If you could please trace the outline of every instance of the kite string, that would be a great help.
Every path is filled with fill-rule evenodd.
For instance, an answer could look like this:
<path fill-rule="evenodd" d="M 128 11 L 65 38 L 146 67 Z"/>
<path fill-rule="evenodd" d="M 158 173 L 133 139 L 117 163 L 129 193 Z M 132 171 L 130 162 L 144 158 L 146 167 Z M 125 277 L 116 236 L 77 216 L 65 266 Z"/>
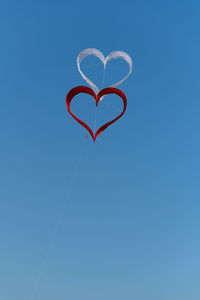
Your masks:
<path fill-rule="evenodd" d="M 105 106 L 106 104 L 107 108 L 111 108 L 115 110 L 118 114 L 121 110 L 122 109 L 117 108 L 113 105 L 112 105 L 111 101 L 109 101 L 109 104 L 106 100 L 104 103 Z M 97 108 L 95 107 L 94 118 L 94 122 L 93 131 L 94 133 L 96 129 L 97 117 Z M 125 74 L 128 72 L 126 71 L 122 68 L 116 65 L 112 61 L 112 67 L 113 67 L 121 71 Z M 102 82 L 101 89 L 103 89 L 105 78 L 106 68 L 104 68 Z M 89 68 L 102 64 L 102 62 L 97 62 L 99 63 L 95 63 L 90 65 L 84 68 L 90 69 Z M 110 100 L 113 98 L 113 95 L 110 95 Z M 102 99 L 105 97 L 100 98 Z M 91 101 L 92 103 L 92 100 Z"/>
<path fill-rule="evenodd" d="M 97 121 L 97 108 L 95 104 L 95 108 L 94 121 L 93 133 L 95 134 Z M 104 66 L 103 74 L 102 78 L 101 89 L 103 89 L 104 83 L 105 81 L 106 69 Z"/>
<path fill-rule="evenodd" d="M 111 109 L 115 110 L 115 112 L 120 113 L 121 109 L 120 109 L 113 105 L 111 99 L 112 101 L 113 97 L 113 94 L 111 94 L 109 99 L 111 100 L 108 102 L 106 101 L 105 100 L 104 105 L 108 107 L 106 108 L 113 108 Z M 122 68 L 118 66 L 114 63 L 112 61 L 112 67 L 113 67 L 118 70 L 122 71 L 124 74 L 128 72 L 126 71 Z"/>
<path fill-rule="evenodd" d="M 35 300 L 39 289 L 42 278 L 44 276 L 48 261 L 50 253 L 58 231 L 60 225 L 63 219 L 64 214 L 67 201 L 65 200 L 64 200 L 60 210 L 58 216 L 57 220 L 52 231 L 51 238 L 50 238 L 46 252 L 44 256 L 43 262 L 41 264 L 40 271 L 36 280 L 35 285 L 31 298 L 31 300 Z M 78 168 L 80 164 L 82 156 L 84 152 L 85 148 L 86 139 L 85 139 L 78 158 L 75 163 L 73 168 L 72 173 L 71 179 L 66 189 L 66 200 L 68 196 L 69 198 L 74 179 L 77 173 Z M 94 131 L 94 133 L 96 129 L 97 117 L 97 108 L 95 105 Z M 106 68 L 104 68 L 102 80 L 101 89 L 103 89 L 104 83 L 105 82 Z M 122 71 L 122 69 L 114 65 L 114 67 Z M 99 63 L 90 66 L 90 67 L 101 64 Z"/>
<path fill-rule="evenodd" d="M 107 108 L 111 108 L 115 110 L 118 114 L 121 110 L 122 109 L 117 108 L 113 105 L 111 100 L 113 99 L 113 95 L 114 94 L 110 95 L 110 100 L 109 102 L 105 101 L 104 104 L 105 106 L 106 104 Z M 97 107 L 95 107 L 94 125 L 93 131 L 95 134 L 97 119 Z M 104 83 L 105 82 L 106 68 L 104 68 L 102 82 L 101 89 L 103 89 Z M 115 65 L 116 64 L 112 62 L 112 67 L 113 67 L 123 72 L 124 73 L 126 73 L 126 71 L 122 68 Z M 92 66 L 99 64 L 98 62 L 97 64 L 93 64 Z M 102 99 L 105 97 L 100 98 Z"/>
<path fill-rule="evenodd" d="M 119 70 L 123 73 L 125 74 L 128 72 L 124 70 L 124 68 L 118 66 L 114 63 L 112 63 L 112 67 L 114 67 L 114 68 Z"/>
<path fill-rule="evenodd" d="M 54 225 L 50 239 L 48 243 L 47 249 L 45 253 L 43 261 L 42 261 L 39 273 L 36 279 L 34 288 L 32 294 L 30 298 L 31 300 L 35 300 L 40 286 L 41 280 L 45 273 L 50 253 L 58 231 L 60 225 L 61 225 L 63 218 L 67 202 L 67 198 L 69 198 L 71 191 L 72 185 L 76 175 L 77 175 L 77 171 L 80 165 L 81 161 L 85 148 L 86 140 L 88 139 L 85 139 L 80 151 L 79 155 L 77 159 L 74 164 L 74 168 L 73 168 L 70 181 L 66 188 L 66 197 L 63 202 L 61 206 L 60 210 L 58 214 L 57 220 Z"/>

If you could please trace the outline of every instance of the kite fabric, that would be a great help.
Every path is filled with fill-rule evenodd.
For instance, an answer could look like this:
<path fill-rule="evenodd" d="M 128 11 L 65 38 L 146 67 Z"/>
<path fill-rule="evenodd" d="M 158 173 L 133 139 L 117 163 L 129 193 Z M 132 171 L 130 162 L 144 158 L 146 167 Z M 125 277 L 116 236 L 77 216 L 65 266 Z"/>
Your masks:
<path fill-rule="evenodd" d="M 97 95 L 98 94 L 100 90 L 99 89 L 90 79 L 86 77 L 84 73 L 82 71 L 80 66 L 81 62 L 85 59 L 85 57 L 92 55 L 95 56 L 101 60 L 103 64 L 105 69 L 106 69 L 106 67 L 107 63 L 113 59 L 122 59 L 126 61 L 129 67 L 129 71 L 125 77 L 116 83 L 112 85 L 111 86 L 111 87 L 116 88 L 120 85 L 128 78 L 132 71 L 132 65 L 133 65 L 131 57 L 125 52 L 121 51 L 114 51 L 112 52 L 105 58 L 102 52 L 97 49 L 93 48 L 88 48 L 80 52 L 77 58 L 77 64 L 78 70 L 80 73 L 82 77 L 94 91 Z"/>
<path fill-rule="evenodd" d="M 125 94 L 120 90 L 116 88 L 123 83 L 130 75 L 132 71 L 132 65 L 133 65 L 131 57 L 125 52 L 121 51 L 113 51 L 105 58 L 102 52 L 94 48 L 87 48 L 79 53 L 77 60 L 77 64 L 78 70 L 83 78 L 87 83 L 90 87 L 84 86 L 78 86 L 71 89 L 68 93 L 66 97 L 66 102 L 68 111 L 71 116 L 89 132 L 94 142 L 99 135 L 107 128 L 115 122 L 122 117 L 126 110 L 127 104 L 127 99 Z M 103 100 L 106 95 L 111 94 L 115 94 L 121 98 L 123 102 L 123 110 L 119 115 L 109 122 L 100 127 L 94 134 L 90 127 L 71 112 L 71 102 L 74 97 L 81 93 L 88 94 L 94 98 L 97 107 L 99 103 Z M 91 55 L 96 56 L 103 64 L 105 69 L 108 62 L 114 59 L 122 59 L 128 64 L 129 68 L 127 75 L 122 79 L 109 87 L 105 88 L 100 91 L 98 87 L 88 78 L 84 74 L 81 69 L 81 63 L 86 57 Z"/>
<path fill-rule="evenodd" d="M 68 110 L 68 111 L 75 120 L 84 127 L 86 128 L 86 129 L 90 134 L 94 142 L 98 136 L 99 135 L 108 127 L 119 119 L 125 112 L 127 104 L 127 100 L 125 94 L 120 90 L 116 88 L 110 87 L 102 89 L 96 96 L 94 92 L 91 88 L 90 88 L 86 86 L 79 86 L 75 87 L 69 91 L 66 97 L 66 102 Z M 71 102 L 74 97 L 80 93 L 84 93 L 90 95 L 95 99 L 96 105 L 97 107 L 99 102 L 100 98 L 102 99 L 103 96 L 110 94 L 115 94 L 119 96 L 122 100 L 124 105 L 123 109 L 120 115 L 119 115 L 115 118 L 109 122 L 100 127 L 96 132 L 97 133 L 93 133 L 90 127 L 71 112 Z"/>

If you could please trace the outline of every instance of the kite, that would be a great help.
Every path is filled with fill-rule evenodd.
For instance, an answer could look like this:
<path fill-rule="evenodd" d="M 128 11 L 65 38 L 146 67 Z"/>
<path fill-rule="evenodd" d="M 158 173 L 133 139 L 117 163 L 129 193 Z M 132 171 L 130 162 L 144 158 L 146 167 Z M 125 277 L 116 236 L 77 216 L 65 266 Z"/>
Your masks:
<path fill-rule="evenodd" d="M 120 90 L 116 88 L 110 87 L 102 89 L 96 96 L 94 92 L 91 88 L 84 86 L 78 86 L 72 89 L 71 89 L 67 95 L 66 100 L 68 111 L 75 120 L 88 130 L 88 131 L 92 137 L 94 142 L 99 134 L 101 133 L 108 127 L 120 118 L 125 112 L 127 104 L 127 100 L 125 94 Z M 119 114 L 116 118 L 100 127 L 94 134 L 89 126 L 77 117 L 71 112 L 71 100 L 77 95 L 81 93 L 92 95 L 96 102 L 96 106 L 98 106 L 99 101 L 101 97 L 110 94 L 115 94 L 119 96 L 123 100 L 123 104 L 124 104 L 123 110 L 120 115 Z"/>
<path fill-rule="evenodd" d="M 77 58 L 77 64 L 78 70 L 80 73 L 82 77 L 95 92 L 97 94 L 99 93 L 99 89 L 98 88 L 90 79 L 85 76 L 80 67 L 81 62 L 85 59 L 85 57 L 92 55 L 95 56 L 101 60 L 104 66 L 104 69 L 106 69 L 106 67 L 107 63 L 113 59 L 122 59 L 126 61 L 129 67 L 129 71 L 128 73 L 123 79 L 116 83 L 111 86 L 116 88 L 120 85 L 128 78 L 132 71 L 132 60 L 130 56 L 126 53 L 122 51 L 114 51 L 112 52 L 105 58 L 103 54 L 98 50 L 93 48 L 89 48 L 80 52 Z"/>
<path fill-rule="evenodd" d="M 130 56 L 126 53 L 122 51 L 113 51 L 105 58 L 103 54 L 98 50 L 93 48 L 89 48 L 80 52 L 77 58 L 77 64 L 78 70 L 82 77 L 87 83 L 90 87 L 84 86 L 78 86 L 71 89 L 68 93 L 66 97 L 66 102 L 68 111 L 71 116 L 89 132 L 94 142 L 99 135 L 107 128 L 119 119 L 125 113 L 127 105 L 127 99 L 125 95 L 122 91 L 117 88 L 120 85 L 128 78 L 132 71 L 132 60 Z M 115 118 L 109 122 L 100 127 L 94 134 L 90 127 L 71 112 L 71 102 L 74 97 L 81 93 L 88 94 L 94 98 L 97 107 L 100 101 L 102 101 L 105 95 L 114 94 L 118 96 L 122 99 L 123 103 L 123 109 L 121 113 Z M 107 64 L 110 60 L 119 58 L 125 60 L 129 66 L 129 70 L 126 76 L 122 79 L 116 83 L 109 87 L 105 88 L 100 91 L 98 87 L 88 78 L 84 74 L 81 69 L 80 65 L 86 56 L 91 55 L 95 56 L 101 60 L 103 64 L 105 70 Z"/>

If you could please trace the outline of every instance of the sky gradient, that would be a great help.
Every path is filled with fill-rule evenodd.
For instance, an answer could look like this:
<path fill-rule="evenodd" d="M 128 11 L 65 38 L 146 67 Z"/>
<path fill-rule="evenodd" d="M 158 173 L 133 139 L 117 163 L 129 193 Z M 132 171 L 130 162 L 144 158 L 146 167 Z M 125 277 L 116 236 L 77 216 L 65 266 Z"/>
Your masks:
<path fill-rule="evenodd" d="M 200 105 L 199 71 L 200 67 L 200 1 L 87 1 L 22 1 L 0 0 L 1 45 L 0 50 L 0 195 L 0 299 L 5 300 L 142 300 L 200 300 L 200 220 L 199 216 L 200 204 L 200 121 L 199 117 Z M 95 144 L 84 129 L 67 113 L 65 98 L 68 91 L 78 85 L 86 85 L 77 70 L 76 59 L 79 52 L 88 47 L 97 48 L 106 55 L 115 50 L 125 51 L 133 58 L 133 74 L 119 87 L 127 96 L 128 104 L 126 114 L 116 123 L 99 136 Z M 94 100 L 79 96 L 72 109 L 92 126 L 94 115 Z M 120 108 L 119 99 L 105 99 L 97 117 L 97 125 L 113 117 Z M 107 86 L 115 79 L 121 78 L 121 72 L 116 72 L 111 63 L 103 87 Z M 88 69 L 89 74 L 101 85 L 103 65 Z M 126 72 L 126 66 L 122 64 L 117 66 Z"/>

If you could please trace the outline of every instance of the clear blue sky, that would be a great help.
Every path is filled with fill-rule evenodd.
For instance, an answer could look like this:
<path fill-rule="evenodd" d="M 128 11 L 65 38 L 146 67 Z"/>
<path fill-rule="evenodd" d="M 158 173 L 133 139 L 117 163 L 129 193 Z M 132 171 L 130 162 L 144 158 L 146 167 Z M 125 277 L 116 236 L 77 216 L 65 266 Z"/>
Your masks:
<path fill-rule="evenodd" d="M 200 1 L 104 1 L 30 1 L 1 1 L 0 6 L 1 41 L 0 52 L 0 228 L 0 299 L 5 300 L 112 300 L 200 300 L 200 217 L 200 138 L 200 91 L 199 84 L 200 56 Z M 86 139 L 86 131 L 69 116 L 66 109 L 65 98 L 68 91 L 75 86 L 85 84 L 77 70 L 76 59 L 78 53 L 89 46 L 99 49 L 106 55 L 114 50 L 124 50 L 133 57 L 134 69 L 131 76 L 120 88 L 127 94 L 128 104 L 126 115 L 101 135 L 94 144 L 91 138 Z M 82 102 L 74 101 L 73 109 L 86 119 L 94 113 L 94 103 L 83 104 L 87 97 Z M 109 118 L 118 104 L 112 103 L 103 118 Z M 97 69 L 89 69 L 94 76 L 98 75 Z"/>

